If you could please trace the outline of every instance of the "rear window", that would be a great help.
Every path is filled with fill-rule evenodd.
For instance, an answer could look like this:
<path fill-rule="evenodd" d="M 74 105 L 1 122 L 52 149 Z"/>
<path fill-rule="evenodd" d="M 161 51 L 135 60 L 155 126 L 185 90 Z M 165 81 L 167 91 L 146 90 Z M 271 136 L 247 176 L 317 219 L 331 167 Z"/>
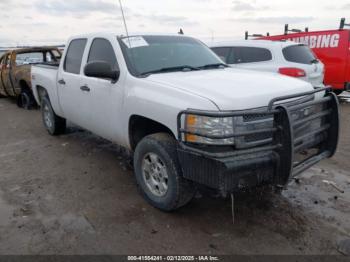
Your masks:
<path fill-rule="evenodd" d="M 87 41 L 86 39 L 77 39 L 72 41 L 71 41 L 70 45 L 69 45 L 64 63 L 64 70 L 67 72 L 75 74 L 79 74 L 82 62 L 82 59 Z"/>
<path fill-rule="evenodd" d="M 16 55 L 16 64 L 17 66 L 33 64 L 37 63 L 41 63 L 44 61 L 44 57 L 42 52 L 29 52 L 27 53 L 20 53 Z"/>
<path fill-rule="evenodd" d="M 296 45 L 294 46 L 290 46 L 283 49 L 283 54 L 285 59 L 290 62 L 305 64 L 312 64 L 316 59 L 315 55 L 313 53 L 309 47 L 304 45 Z"/>
<path fill-rule="evenodd" d="M 272 60 L 272 56 L 271 51 L 265 48 L 249 47 L 237 47 L 235 48 L 235 52 L 239 56 L 235 59 L 237 59 L 236 63 L 246 63 L 259 62 L 268 61 Z"/>

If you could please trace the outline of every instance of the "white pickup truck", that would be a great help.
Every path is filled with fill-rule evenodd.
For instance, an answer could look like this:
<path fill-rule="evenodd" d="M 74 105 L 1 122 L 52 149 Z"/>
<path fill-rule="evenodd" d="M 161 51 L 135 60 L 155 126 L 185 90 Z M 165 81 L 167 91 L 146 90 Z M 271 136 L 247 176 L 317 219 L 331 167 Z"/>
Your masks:
<path fill-rule="evenodd" d="M 92 34 L 70 38 L 59 66 L 47 65 L 37 65 L 32 68 L 32 84 L 36 100 L 41 107 L 44 124 L 50 135 L 63 134 L 68 120 L 107 139 L 127 148 L 134 153 L 134 171 L 141 193 L 150 204 L 162 210 L 168 211 L 176 209 L 188 203 L 194 195 L 198 184 L 219 190 L 223 195 L 264 185 L 282 187 L 291 179 L 321 160 L 332 156 L 337 149 L 339 123 L 337 96 L 325 88 L 315 89 L 307 82 L 275 74 L 230 68 L 202 42 L 190 37 L 179 35 L 136 35 L 127 37 L 110 34 Z"/>

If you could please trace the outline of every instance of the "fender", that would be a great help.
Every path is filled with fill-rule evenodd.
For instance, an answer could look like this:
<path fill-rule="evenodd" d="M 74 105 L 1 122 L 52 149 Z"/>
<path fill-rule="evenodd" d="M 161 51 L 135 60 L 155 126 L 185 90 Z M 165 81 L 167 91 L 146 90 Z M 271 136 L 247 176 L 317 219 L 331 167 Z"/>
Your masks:
<path fill-rule="evenodd" d="M 136 115 L 144 117 L 159 123 L 170 129 L 175 138 L 177 135 L 177 123 L 176 121 L 178 113 L 184 108 L 188 109 L 189 108 L 205 109 L 209 110 L 218 111 L 218 109 L 214 103 L 207 99 L 197 95 L 179 89 L 147 81 L 148 80 L 131 78 L 126 85 L 130 87 L 125 97 L 124 106 L 125 117 L 123 119 L 123 129 L 124 145 L 131 149 L 129 138 L 129 124 L 130 118 L 134 115 Z"/>

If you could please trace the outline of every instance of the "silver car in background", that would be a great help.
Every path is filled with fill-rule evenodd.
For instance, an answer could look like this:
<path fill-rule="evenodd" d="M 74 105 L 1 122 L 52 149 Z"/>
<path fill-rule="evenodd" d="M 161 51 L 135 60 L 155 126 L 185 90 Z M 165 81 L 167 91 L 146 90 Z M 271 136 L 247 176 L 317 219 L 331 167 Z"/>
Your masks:
<path fill-rule="evenodd" d="M 308 46 L 290 41 L 249 40 L 244 41 L 239 41 L 221 42 L 209 44 L 210 48 L 226 63 L 233 67 L 262 71 L 274 72 L 293 77 L 309 82 L 315 87 L 324 87 L 324 72 L 325 68 L 323 63 L 318 59 Z"/>

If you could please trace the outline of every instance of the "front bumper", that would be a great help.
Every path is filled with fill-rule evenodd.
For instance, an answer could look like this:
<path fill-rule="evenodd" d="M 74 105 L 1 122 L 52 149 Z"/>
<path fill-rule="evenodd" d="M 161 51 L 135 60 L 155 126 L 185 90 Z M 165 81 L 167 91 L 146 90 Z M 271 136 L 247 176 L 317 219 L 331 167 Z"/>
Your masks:
<path fill-rule="evenodd" d="M 276 98 L 271 101 L 266 109 L 257 111 L 208 112 L 204 111 L 188 110 L 178 113 L 178 137 L 179 143 L 178 154 L 182 169 L 185 178 L 206 186 L 217 189 L 224 193 L 231 192 L 262 185 L 271 185 L 284 186 L 291 179 L 317 163 L 323 159 L 333 156 L 337 148 L 339 133 L 339 117 L 338 98 L 327 87 L 310 92 L 295 95 Z M 210 147 L 201 147 L 183 142 L 185 134 L 194 134 L 182 128 L 185 114 L 193 114 L 216 117 L 230 117 L 243 116 L 250 119 L 268 115 L 273 116 L 273 126 L 269 129 L 259 129 L 236 133 L 231 137 L 242 139 L 255 135 L 258 137 L 267 133 L 271 134 L 271 140 L 262 144 L 254 143 L 250 147 L 225 149 L 213 152 Z M 320 107 L 316 114 L 303 115 L 312 107 Z M 316 93 L 325 95 L 320 99 L 314 99 Z M 314 121 L 318 121 L 319 125 L 310 125 Z M 301 117 L 294 116 L 301 112 Z M 297 98 L 292 102 L 284 102 Z"/>

